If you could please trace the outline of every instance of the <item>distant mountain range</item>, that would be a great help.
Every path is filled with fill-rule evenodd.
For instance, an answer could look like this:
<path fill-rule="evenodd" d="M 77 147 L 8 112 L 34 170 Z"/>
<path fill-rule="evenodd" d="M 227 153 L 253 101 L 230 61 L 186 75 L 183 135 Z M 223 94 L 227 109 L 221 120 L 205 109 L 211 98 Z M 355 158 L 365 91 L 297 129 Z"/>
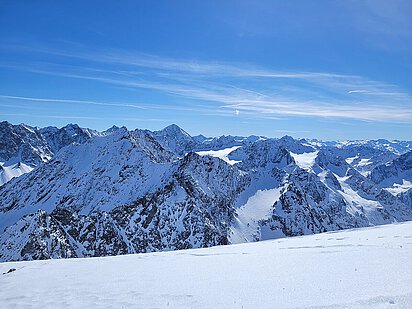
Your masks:
<path fill-rule="evenodd" d="M 201 135 L 193 137 L 176 125 L 169 126 L 160 131 L 136 130 L 114 127 L 103 132 L 87 129 L 71 124 L 59 129 L 54 127 L 39 128 L 0 122 L 0 261 L 99 256 L 204 247 L 261 240 L 412 220 L 412 142 L 379 140 L 335 142 L 299 139 L 288 136 L 278 139 L 255 136 L 246 137 L 228 136 L 209 138 Z"/>

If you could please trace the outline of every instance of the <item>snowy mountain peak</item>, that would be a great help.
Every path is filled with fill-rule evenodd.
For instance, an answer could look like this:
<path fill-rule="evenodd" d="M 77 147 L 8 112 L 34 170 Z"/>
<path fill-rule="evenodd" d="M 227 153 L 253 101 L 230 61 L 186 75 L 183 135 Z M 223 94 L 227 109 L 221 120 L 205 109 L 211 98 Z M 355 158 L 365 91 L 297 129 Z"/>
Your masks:
<path fill-rule="evenodd" d="M 192 137 L 196 143 L 202 143 L 207 140 L 210 139 L 205 136 L 201 134 L 198 135 Z"/>
<path fill-rule="evenodd" d="M 118 126 L 114 125 L 113 126 L 106 130 L 102 132 L 102 135 L 108 135 L 113 133 L 114 132 L 115 132 L 120 129 Z"/>
<path fill-rule="evenodd" d="M 278 140 L 288 143 L 292 143 L 296 141 L 295 140 L 292 136 L 286 135 L 282 137 Z"/>
<path fill-rule="evenodd" d="M 167 135 L 182 136 L 180 135 L 186 136 L 186 137 L 191 139 L 191 136 L 185 131 L 177 125 L 176 124 L 172 124 L 168 126 L 159 131 L 156 131 L 156 133 L 164 133 L 162 134 Z"/>
<path fill-rule="evenodd" d="M 1 122 L 0 127 L 0 173 L 2 184 L 0 190 L 0 261 L 27 259 L 98 256 L 193 248 L 308 234 L 408 220 L 412 220 L 412 151 L 400 156 L 384 147 L 380 149 L 369 144 L 355 143 L 342 146 L 294 139 L 288 136 L 278 139 L 257 137 L 222 136 L 210 139 L 192 137 L 175 125 L 156 132 L 114 127 L 101 133 L 72 124 L 61 128 L 49 127 L 41 129 Z"/>
<path fill-rule="evenodd" d="M 194 139 L 186 132 L 178 126 L 173 124 L 159 131 L 150 132 L 155 139 L 165 148 L 180 156 L 181 156 L 195 148 L 196 143 Z"/>

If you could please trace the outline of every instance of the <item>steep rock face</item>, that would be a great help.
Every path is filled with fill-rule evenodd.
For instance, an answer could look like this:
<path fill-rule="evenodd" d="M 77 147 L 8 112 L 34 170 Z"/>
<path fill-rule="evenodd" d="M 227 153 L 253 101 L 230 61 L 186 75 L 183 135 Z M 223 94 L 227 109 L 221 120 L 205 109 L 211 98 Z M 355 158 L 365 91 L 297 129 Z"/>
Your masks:
<path fill-rule="evenodd" d="M 374 183 L 380 184 L 384 186 L 391 185 L 401 179 L 405 179 L 412 180 L 412 151 L 409 151 L 398 158 L 384 165 L 380 165 L 375 168 L 371 173 L 370 178 Z"/>
<path fill-rule="evenodd" d="M 399 199 L 403 202 L 404 205 L 409 205 L 412 209 L 412 191 L 410 187 L 409 189 L 399 194 L 398 195 Z"/>
<path fill-rule="evenodd" d="M 40 133 L 33 128 L 25 125 L 13 125 L 5 121 L 0 123 L 0 161 L 5 163 L 11 161 L 22 162 L 34 166 L 46 160 L 51 157 L 52 153 L 46 141 Z"/>
<path fill-rule="evenodd" d="M 343 158 L 337 155 L 333 152 L 326 149 L 323 149 L 319 151 L 317 156 L 315 160 L 315 164 L 321 169 L 319 170 L 325 170 L 329 171 L 333 174 L 337 175 L 341 177 L 345 176 L 350 166 Z"/>
<path fill-rule="evenodd" d="M 382 149 L 376 148 L 371 145 L 356 145 L 345 145 L 341 147 L 324 147 L 329 151 L 334 153 L 338 156 L 343 157 L 347 163 L 364 175 L 368 175 L 376 166 L 392 161 L 398 157 L 397 153 L 392 152 L 386 149 Z"/>
<path fill-rule="evenodd" d="M 74 145 L 65 148 L 47 164 L 40 166 L 36 171 L 19 178 L 12 184 L 7 184 L 0 188 L 0 195 L 2 199 L 0 210 L 9 209 L 25 209 L 43 207 L 47 211 L 52 210 L 58 206 L 65 206 L 77 210 L 91 211 L 95 208 L 108 209 L 114 204 L 123 204 L 133 200 L 132 191 L 136 194 L 142 194 L 155 189 L 162 184 L 160 177 L 169 167 L 174 155 L 165 150 L 147 134 L 138 132 L 129 132 L 124 128 L 109 136 L 92 139 L 86 143 Z M 19 192 L 15 192 L 12 188 L 20 187 Z M 139 138 L 138 134 L 143 134 L 145 138 Z"/>
<path fill-rule="evenodd" d="M 240 191 L 248 181 L 248 177 L 243 174 L 237 167 L 229 165 L 224 161 L 217 158 L 206 156 L 201 156 L 194 153 L 190 153 L 181 160 L 177 173 L 183 182 L 189 179 L 193 182 L 197 182 L 197 186 L 205 196 L 213 196 L 217 194 L 230 203 L 233 199 Z M 190 188 L 186 189 L 190 192 Z"/>
<path fill-rule="evenodd" d="M 346 210 L 349 213 L 356 216 L 365 216 L 367 219 L 367 224 L 380 224 L 389 223 L 398 220 L 409 220 L 411 217 L 411 213 L 407 206 L 401 202 L 398 198 L 395 198 L 367 178 L 349 164 L 341 156 L 335 156 L 335 152 L 325 151 L 319 151 L 321 160 L 315 160 L 323 170 L 318 175 L 323 177 L 325 171 L 331 172 L 339 184 L 339 187 L 335 187 L 334 191 L 339 193 L 344 199 L 347 205 Z M 327 184 L 325 177 L 322 181 Z"/>
<path fill-rule="evenodd" d="M 275 202 L 272 214 L 269 220 L 262 221 L 262 228 L 269 229 L 277 235 L 293 236 L 316 233 L 340 229 L 344 227 L 354 227 L 360 224 L 347 214 L 345 210 L 346 204 L 341 196 L 330 190 L 313 174 L 308 173 L 300 168 L 296 168 L 287 178 L 286 185 L 282 191 L 278 201 Z M 352 225 L 348 226 L 347 221 Z"/>
<path fill-rule="evenodd" d="M 393 161 L 380 165 L 373 169 L 369 177 L 369 179 L 383 189 L 382 195 L 388 200 L 391 200 L 395 197 L 401 201 L 405 205 L 410 206 L 407 208 L 412 209 L 412 151 L 409 151 Z M 399 210 L 399 207 L 395 207 L 395 211 Z"/>
<path fill-rule="evenodd" d="M 37 212 L 23 216 L 20 220 L 7 228 L 4 233 L 0 235 L 0 261 L 21 260 L 38 260 L 54 258 L 69 258 L 78 257 L 78 251 L 79 249 L 70 237 L 61 226 L 59 222 L 42 210 L 38 210 Z"/>
<path fill-rule="evenodd" d="M 399 156 L 411 150 L 412 150 L 412 141 L 401 141 L 397 140 L 389 141 L 385 139 L 371 140 L 357 140 L 335 141 L 322 141 L 313 139 L 306 141 L 310 144 L 314 146 L 319 148 L 326 147 L 331 147 L 351 151 L 350 149 L 354 148 L 355 149 L 360 147 L 369 152 L 373 149 L 382 152 L 389 152 Z"/>
<path fill-rule="evenodd" d="M 230 148 L 236 146 L 246 146 L 252 143 L 259 141 L 266 140 L 267 138 L 261 136 L 257 136 L 253 135 L 247 137 L 226 135 L 221 136 L 212 138 L 207 138 L 201 135 L 193 138 L 197 143 L 196 150 L 217 150 L 226 148 Z"/>
<path fill-rule="evenodd" d="M 80 128 L 79 126 L 71 124 L 59 129 L 55 127 L 49 127 L 41 129 L 28 126 L 23 124 L 19 125 L 13 125 L 5 121 L 0 123 L 0 186 L 11 180 L 13 178 L 29 172 L 41 164 L 47 162 L 62 148 L 71 144 L 78 143 L 83 143 L 94 136 L 99 136 L 98 132 L 92 130 Z"/>
<path fill-rule="evenodd" d="M 283 168 L 295 162 L 289 151 L 276 141 L 272 140 L 267 140 L 263 141 L 259 141 L 247 146 L 239 148 L 232 152 L 230 158 L 241 162 L 236 165 L 240 169 L 248 172 L 262 170 L 267 170 L 274 167 Z"/>
<path fill-rule="evenodd" d="M 156 132 L 115 127 L 100 133 L 70 125 L 62 129 L 50 128 L 41 129 L 21 127 L 24 143 L 31 143 L 38 136 L 53 157 L 29 173 L 0 186 L 0 261 L 14 260 L 98 256 L 204 247 L 240 242 L 307 234 L 407 220 L 412 220 L 411 191 L 407 189 L 412 166 L 409 153 L 404 155 L 374 169 L 368 178 L 361 172 L 352 155 L 367 156 L 372 153 L 387 155 L 386 150 L 369 150 L 360 154 L 367 146 L 355 144 L 353 152 L 347 150 L 353 146 L 315 144 L 305 140 L 297 140 L 287 136 L 280 139 L 225 137 L 210 139 L 200 137 L 194 139 L 175 125 Z M 203 147 L 211 151 L 204 151 L 200 154 L 194 153 Z M 26 135 L 30 135 L 30 142 L 24 140 Z"/>
<path fill-rule="evenodd" d="M 177 155 L 181 156 L 195 148 L 196 142 L 189 134 L 175 124 L 173 124 L 159 131 L 149 132 L 159 143 L 161 145 L 166 149 L 176 154 Z"/>
<path fill-rule="evenodd" d="M 35 167 L 45 161 L 49 160 L 53 154 L 45 139 L 43 137 L 36 129 L 22 124 L 20 125 L 13 125 L 5 121 L 0 123 L 0 186 L 11 180 L 13 178 L 29 172 Z"/>
<path fill-rule="evenodd" d="M 303 169 L 298 165 L 303 162 L 295 162 L 290 151 L 284 148 L 285 143 L 271 140 L 260 144 L 256 143 L 249 148 L 239 149 L 233 152 L 233 157 L 243 161 L 235 165 L 252 174 L 252 186 L 259 191 L 237 210 L 239 218 L 236 228 L 241 229 L 243 233 L 234 232 L 234 241 L 238 243 L 239 239 L 250 240 L 269 239 L 278 237 L 302 235 L 346 228 L 362 227 L 412 219 L 412 213 L 406 204 L 369 180 L 347 163 L 344 158 L 327 149 L 309 153 L 311 158 L 317 153 L 311 164 L 305 164 Z M 249 207 L 252 202 L 257 211 L 262 211 L 261 205 L 266 203 L 265 210 L 259 217 L 253 213 L 249 214 L 250 218 L 245 218 L 245 206 Z M 272 200 L 256 199 L 270 191 L 275 192 L 278 187 L 278 194 L 268 195 Z M 299 149 L 299 145 L 289 145 L 288 147 L 295 150 Z M 267 174 L 268 170 L 272 170 L 272 175 L 268 178 Z"/>
<path fill-rule="evenodd" d="M 53 153 L 57 153 L 60 149 L 68 145 L 76 143 L 80 144 L 85 142 L 93 136 L 97 136 L 99 134 L 95 131 L 81 128 L 75 124 L 70 124 L 66 126 L 61 128 L 52 127 L 48 127 L 40 129 L 39 132 L 47 142 L 48 146 L 49 146 Z"/>
<path fill-rule="evenodd" d="M 227 231 L 233 218 L 233 201 L 248 180 L 239 170 L 216 158 L 202 157 L 194 153 L 188 154 L 184 159 L 176 161 L 174 155 L 163 148 L 148 134 L 143 131 L 130 132 L 123 128 L 108 136 L 97 138 L 83 144 L 70 146 L 62 150 L 52 161 L 29 174 L 0 188 L 1 204 L 1 228 L 6 228 L 6 234 L 11 235 L 9 223 L 15 218 L 25 214 L 26 221 L 39 209 L 56 222 L 62 229 L 66 238 L 74 241 L 77 256 L 97 256 L 210 246 L 228 243 Z M 2 239 L 1 245 L 13 249 L 22 241 L 15 236 Z M 16 258 L 39 258 L 35 250 L 29 256 Z M 51 242 L 55 241 L 55 234 L 50 234 L 46 241 Z M 30 223 L 40 230 L 38 221 Z M 16 187 L 22 188 L 17 196 Z M 3 254 L 5 260 L 12 255 Z"/>
<path fill-rule="evenodd" d="M 312 146 L 305 143 L 305 140 L 299 141 L 300 140 L 296 140 L 292 137 L 287 135 L 277 140 L 276 143 L 285 148 L 289 151 L 293 153 L 300 154 L 304 153 L 313 152 L 317 149 L 316 148 Z"/>

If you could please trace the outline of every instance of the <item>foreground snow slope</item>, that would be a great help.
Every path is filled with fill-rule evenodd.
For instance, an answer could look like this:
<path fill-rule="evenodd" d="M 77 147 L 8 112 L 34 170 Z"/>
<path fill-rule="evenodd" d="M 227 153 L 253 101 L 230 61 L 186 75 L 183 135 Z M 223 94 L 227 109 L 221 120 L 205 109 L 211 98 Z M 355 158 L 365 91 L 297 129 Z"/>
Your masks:
<path fill-rule="evenodd" d="M 412 302 L 412 222 L 351 230 L 253 243 L 180 251 L 94 258 L 0 263 L 0 292 L 1 306 L 7 308 L 60 308 L 64 307 L 87 308 L 281 308 L 289 307 L 366 308 L 412 308 Z M 11 267 L 17 270 L 5 274 Z"/>

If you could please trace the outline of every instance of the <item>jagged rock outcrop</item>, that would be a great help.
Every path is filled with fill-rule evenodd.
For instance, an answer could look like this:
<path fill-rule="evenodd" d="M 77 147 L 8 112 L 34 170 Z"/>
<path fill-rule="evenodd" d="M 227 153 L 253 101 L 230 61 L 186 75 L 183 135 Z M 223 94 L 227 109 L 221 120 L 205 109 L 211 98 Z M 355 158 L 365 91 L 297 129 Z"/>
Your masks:
<path fill-rule="evenodd" d="M 61 149 L 66 146 L 77 143 L 83 143 L 94 136 L 100 135 L 97 131 L 81 128 L 77 125 L 71 124 L 59 129 L 55 127 L 49 127 L 41 129 L 28 126 L 24 124 L 17 125 L 13 125 L 3 120 L 0 124 L 0 186 L 11 180 L 12 178 L 20 176 L 31 171 L 42 163 L 47 162 Z"/>
<path fill-rule="evenodd" d="M 326 145 L 304 140 L 296 140 L 289 136 L 279 139 L 256 137 L 242 138 L 229 136 L 211 139 L 203 137 L 194 138 L 175 125 L 155 132 L 114 127 L 101 133 L 71 125 L 61 129 L 53 128 L 38 129 L 22 125 L 17 127 L 2 122 L 4 141 L 1 151 L 5 160 L 15 157 L 16 151 L 30 162 L 35 162 L 35 169 L 0 186 L 0 261 L 101 256 L 203 247 L 307 234 L 408 220 L 412 220 L 411 191 L 408 181 L 412 172 L 411 155 L 392 153 L 388 156 L 388 149 L 361 150 L 367 146 L 357 144 L 351 153 L 349 145 Z M 350 159 L 355 153 L 364 156 L 375 153 L 370 159 L 377 165 L 368 176 L 359 168 L 359 160 Z M 392 156 L 393 160 L 383 165 L 376 163 Z M 22 153 L 26 146 L 31 150 L 29 154 Z"/>
<path fill-rule="evenodd" d="M 390 185 L 397 182 L 402 179 L 412 180 L 412 151 L 410 151 L 391 161 L 386 164 L 380 165 L 373 169 L 370 175 L 370 179 L 374 182 L 385 186 Z"/>
<path fill-rule="evenodd" d="M 1 203 L 0 229 L 6 229 L 0 241 L 1 245 L 13 249 L 22 241 L 12 233 L 16 224 L 9 226 L 9 222 L 18 215 L 24 215 L 26 221 L 39 211 L 49 217 L 60 228 L 58 237 L 72 240 L 77 256 L 97 256 L 210 246 L 229 243 L 227 232 L 234 213 L 233 205 L 234 199 L 247 183 L 248 179 L 238 168 L 228 165 L 220 159 L 190 153 L 180 160 L 157 143 L 150 134 L 139 130 L 130 132 L 123 128 L 110 135 L 94 139 L 82 144 L 73 145 L 64 149 L 47 164 L 24 176 L 0 188 Z M 27 251 L 20 259 L 36 259 L 42 256 L 34 251 Z M 41 239 L 48 243 L 56 242 L 56 233 L 49 233 Z M 53 258 L 70 256 L 53 252 L 48 255 Z M 32 223 L 35 228 L 42 229 L 37 220 Z M 0 259 L 6 259 L 11 256 L 5 251 Z"/>
<path fill-rule="evenodd" d="M 159 143 L 161 145 L 166 149 L 176 154 L 177 155 L 181 156 L 190 151 L 194 149 L 197 142 L 186 132 L 175 124 L 172 124 L 161 130 L 152 132 L 149 132 Z"/>

